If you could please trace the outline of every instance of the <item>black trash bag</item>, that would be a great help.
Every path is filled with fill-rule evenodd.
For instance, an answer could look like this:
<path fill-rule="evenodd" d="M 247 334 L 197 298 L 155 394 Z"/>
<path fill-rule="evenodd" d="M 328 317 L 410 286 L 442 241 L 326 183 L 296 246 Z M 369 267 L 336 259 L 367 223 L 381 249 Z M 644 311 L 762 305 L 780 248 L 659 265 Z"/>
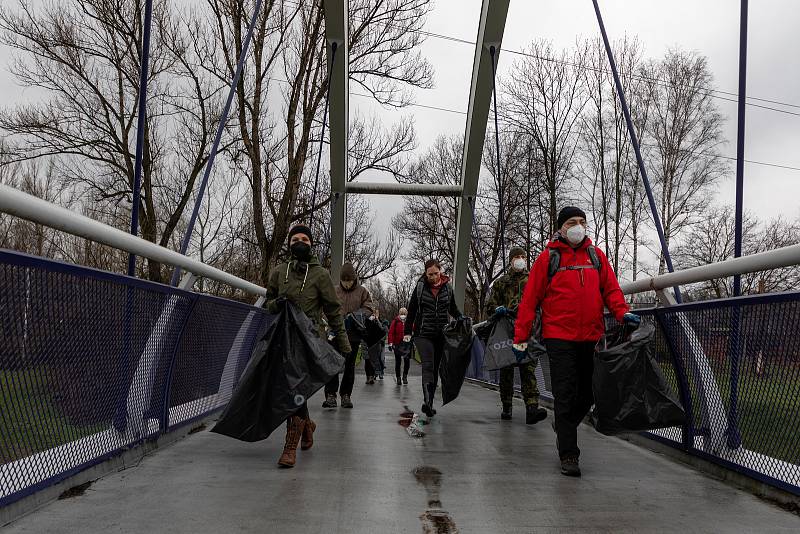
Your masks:
<path fill-rule="evenodd" d="M 598 432 L 608 435 L 630 432 L 637 432 L 684 425 L 685 412 L 675 393 L 669 385 L 654 357 L 655 326 L 651 324 L 643 324 L 629 335 L 624 326 L 616 327 L 606 334 L 596 347 L 594 356 L 593 389 L 595 404 L 591 417 L 592 422 Z"/>
<path fill-rule="evenodd" d="M 325 340 L 320 338 L 312 321 L 295 305 L 287 301 L 258 344 L 228 405 L 212 431 L 244 441 L 253 442 L 265 439 L 291 415 L 299 409 L 304 402 L 344 369 L 345 359 Z"/>
<path fill-rule="evenodd" d="M 457 398 L 459 394 L 472 358 L 471 350 L 475 337 L 472 327 L 472 319 L 464 318 L 450 323 L 443 329 L 444 341 L 443 355 L 439 370 L 439 374 L 442 385 L 443 406 Z"/>
<path fill-rule="evenodd" d="M 394 346 L 394 351 L 395 355 L 401 357 L 405 359 L 410 359 L 412 355 L 413 349 L 413 344 L 410 342 L 402 342 Z"/>
<path fill-rule="evenodd" d="M 487 320 L 476 325 L 474 325 L 473 329 L 475 333 L 477 338 L 485 345 L 487 344 L 490 337 L 494 328 L 496 321 L 493 316 Z"/>
<path fill-rule="evenodd" d="M 545 348 L 533 337 L 528 341 L 527 355 L 522 361 L 518 362 L 512 348 L 514 340 L 514 322 L 516 317 L 512 311 L 504 316 L 491 318 L 489 322 L 494 324 L 486 344 L 484 366 L 489 371 L 499 370 L 504 368 L 529 364 L 536 364 L 542 354 L 546 352 Z"/>
<path fill-rule="evenodd" d="M 369 317 L 372 316 L 372 312 L 365 309 L 361 309 L 346 315 L 345 326 L 348 332 L 354 332 L 362 339 L 367 347 L 371 347 L 382 340 L 386 336 L 386 331 L 378 320 L 370 320 Z"/>

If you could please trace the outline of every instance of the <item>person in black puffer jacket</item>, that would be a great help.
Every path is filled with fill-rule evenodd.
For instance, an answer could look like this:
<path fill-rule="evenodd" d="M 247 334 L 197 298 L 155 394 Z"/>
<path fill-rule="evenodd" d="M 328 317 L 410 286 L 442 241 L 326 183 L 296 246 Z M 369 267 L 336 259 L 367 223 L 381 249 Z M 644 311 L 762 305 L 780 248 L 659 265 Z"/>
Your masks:
<path fill-rule="evenodd" d="M 421 356 L 422 364 L 422 381 L 424 400 L 422 410 L 429 418 L 437 412 L 433 409 L 433 401 L 438 382 L 438 373 L 443 354 L 444 340 L 443 330 L 452 317 L 457 319 L 462 316 L 456 304 L 452 287 L 449 283 L 449 278 L 441 273 L 441 264 L 436 260 L 428 260 L 425 264 L 425 273 L 418 282 L 407 306 L 408 313 L 404 329 L 404 341 L 409 342 L 414 335 L 414 343 Z"/>

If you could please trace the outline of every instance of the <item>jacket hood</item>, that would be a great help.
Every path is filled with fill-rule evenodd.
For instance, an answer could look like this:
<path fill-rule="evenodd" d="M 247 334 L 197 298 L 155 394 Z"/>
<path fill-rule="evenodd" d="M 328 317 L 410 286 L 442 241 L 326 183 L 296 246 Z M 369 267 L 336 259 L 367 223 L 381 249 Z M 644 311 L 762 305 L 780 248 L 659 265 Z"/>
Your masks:
<path fill-rule="evenodd" d="M 351 280 L 354 282 L 351 288 L 347 289 L 342 284 L 342 288 L 346 291 L 351 291 L 355 289 L 359 286 L 359 280 L 354 266 L 349 262 L 344 263 L 340 272 L 340 283 L 347 280 Z"/>
<path fill-rule="evenodd" d="M 310 267 L 317 266 L 321 266 L 321 264 L 318 258 L 318 257 L 312 255 L 310 260 L 307 262 L 301 262 L 298 260 L 293 258 L 288 262 L 294 266 L 295 266 L 300 263 L 307 263 Z"/>

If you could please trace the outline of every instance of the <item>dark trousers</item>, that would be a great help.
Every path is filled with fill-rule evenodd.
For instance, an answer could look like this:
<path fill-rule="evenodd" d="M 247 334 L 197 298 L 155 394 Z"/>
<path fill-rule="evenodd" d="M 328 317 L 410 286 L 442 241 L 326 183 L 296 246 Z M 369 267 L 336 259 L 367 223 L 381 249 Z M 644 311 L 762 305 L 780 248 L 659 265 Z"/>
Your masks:
<path fill-rule="evenodd" d="M 406 357 L 399 355 L 395 351 L 395 372 L 397 377 L 401 377 L 401 364 L 403 369 L 402 376 L 406 377 L 408 375 L 410 367 L 410 354 Z M 402 360 L 406 360 L 403 363 Z"/>
<path fill-rule="evenodd" d="M 580 452 L 577 443 L 577 428 L 589 411 L 593 403 L 592 381 L 593 361 L 595 342 L 576 342 L 554 339 L 544 340 L 548 355 L 554 400 L 555 424 L 559 456 L 562 459 L 568 456 L 579 456 Z"/>
<path fill-rule="evenodd" d="M 364 363 L 365 367 L 365 373 L 367 377 L 376 377 L 376 370 L 367 350 L 363 354 Z"/>
<path fill-rule="evenodd" d="M 433 384 L 434 390 L 438 384 L 438 375 L 443 353 L 444 339 L 443 337 L 432 338 L 416 337 L 414 341 L 416 347 L 420 354 L 422 366 L 422 384 Z"/>
<path fill-rule="evenodd" d="M 350 353 L 344 355 L 345 359 L 345 367 L 340 384 L 339 374 L 335 376 L 325 385 L 325 394 L 336 394 L 338 389 L 340 395 L 348 395 L 352 394 L 355 376 L 355 365 L 356 359 L 361 342 L 361 338 L 356 335 L 352 335 L 348 332 L 348 338 L 352 349 Z"/>

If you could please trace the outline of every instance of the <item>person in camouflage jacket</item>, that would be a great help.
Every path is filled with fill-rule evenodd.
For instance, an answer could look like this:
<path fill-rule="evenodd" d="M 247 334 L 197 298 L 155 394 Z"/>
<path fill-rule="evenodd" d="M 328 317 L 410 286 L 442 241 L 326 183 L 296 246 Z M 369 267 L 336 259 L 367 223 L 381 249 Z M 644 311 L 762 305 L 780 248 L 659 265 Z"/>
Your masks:
<path fill-rule="evenodd" d="M 487 303 L 487 315 L 504 315 L 510 311 L 516 311 L 521 299 L 528 279 L 527 256 L 524 249 L 517 247 L 513 247 L 510 252 L 508 272 L 495 281 L 492 287 L 491 295 Z M 546 411 L 538 406 L 539 392 L 535 376 L 535 363 L 528 363 L 519 366 L 522 395 L 526 406 L 526 424 L 534 424 L 546 417 Z M 500 417 L 504 420 L 512 420 L 512 406 L 514 391 L 514 367 L 508 367 L 500 370 L 500 393 L 503 410 Z"/>

